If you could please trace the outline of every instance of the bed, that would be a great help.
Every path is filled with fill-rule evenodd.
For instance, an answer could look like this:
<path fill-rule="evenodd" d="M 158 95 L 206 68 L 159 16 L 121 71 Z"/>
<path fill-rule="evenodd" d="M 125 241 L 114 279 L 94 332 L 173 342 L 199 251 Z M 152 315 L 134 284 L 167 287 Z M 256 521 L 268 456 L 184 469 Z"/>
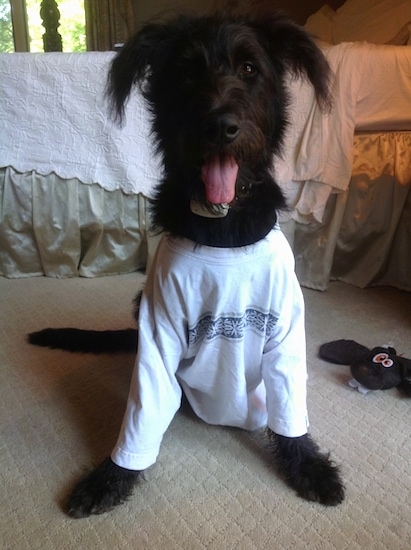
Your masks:
<path fill-rule="evenodd" d="M 307 20 L 306 28 L 317 37 L 336 75 L 334 108 L 329 116 L 310 112 L 318 107 L 303 98 L 310 93 L 295 83 L 294 103 L 297 107 L 295 136 L 291 133 L 285 165 L 280 166 L 278 173 L 289 196 L 292 209 L 283 225 L 294 247 L 297 272 L 302 286 L 325 290 L 330 280 L 340 280 L 362 287 L 374 285 L 389 285 L 411 291 L 411 263 L 408 257 L 411 241 L 411 4 L 408 0 L 349 0 L 335 11 L 326 4 Z"/>
<path fill-rule="evenodd" d="M 105 75 L 114 52 L 91 52 L 80 54 L 0 54 L 0 255 L 0 274 L 7 277 L 43 275 L 59 277 L 82 276 L 91 277 L 145 269 L 155 248 L 156 238 L 149 231 L 148 200 L 161 174 L 161 163 L 154 154 L 148 127 L 149 118 L 141 97 L 136 93 L 129 102 L 125 124 L 121 129 L 110 119 L 104 96 Z M 333 34 L 320 35 L 325 13 L 333 24 L 338 20 L 324 8 L 307 21 L 335 72 L 334 106 L 329 113 L 319 111 L 310 86 L 299 80 L 290 82 L 292 123 L 287 134 L 285 157 L 272 163 L 273 169 L 289 201 L 290 209 L 281 216 L 281 224 L 294 249 L 298 277 L 303 286 L 324 291 L 332 279 L 342 280 L 361 287 L 385 284 L 411 291 L 411 264 L 407 257 L 411 241 L 411 46 L 404 43 L 392 45 L 356 41 L 332 43 Z M 406 36 L 403 16 L 399 30 Z"/>
<path fill-rule="evenodd" d="M 2 137 L 0 144 L 0 273 L 8 278 L 42 275 L 60 277 L 113 275 L 144 269 L 148 258 L 148 217 L 147 200 L 161 173 L 160 165 L 152 153 L 148 127 L 148 114 L 139 96 L 131 97 L 126 124 L 120 128 L 110 117 L 105 96 L 105 83 L 109 65 L 115 52 L 89 52 L 91 53 L 0 54 L 0 133 Z"/>

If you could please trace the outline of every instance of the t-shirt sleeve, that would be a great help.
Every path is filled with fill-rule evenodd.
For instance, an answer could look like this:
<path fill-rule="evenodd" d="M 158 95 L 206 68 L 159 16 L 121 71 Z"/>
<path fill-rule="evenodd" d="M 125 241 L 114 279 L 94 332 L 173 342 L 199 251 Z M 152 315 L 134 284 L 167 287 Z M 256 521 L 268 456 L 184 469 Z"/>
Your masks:
<path fill-rule="evenodd" d="M 306 385 L 307 379 L 304 304 L 301 290 L 295 275 L 292 273 L 286 278 L 287 282 L 282 291 L 282 305 L 277 324 L 274 332 L 265 347 L 262 363 L 262 375 L 266 387 L 267 399 L 268 425 L 275 433 L 289 437 L 298 437 L 307 433 L 308 425 L 308 420 L 306 400 Z"/>

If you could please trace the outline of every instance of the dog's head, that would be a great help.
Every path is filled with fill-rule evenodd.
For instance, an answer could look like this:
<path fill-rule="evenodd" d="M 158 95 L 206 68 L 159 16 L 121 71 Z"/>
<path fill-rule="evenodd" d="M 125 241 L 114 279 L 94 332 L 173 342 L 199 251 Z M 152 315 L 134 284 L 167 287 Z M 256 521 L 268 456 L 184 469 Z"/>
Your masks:
<path fill-rule="evenodd" d="M 148 23 L 128 42 L 113 61 L 109 77 L 108 91 L 117 115 L 122 118 L 128 97 L 134 85 L 139 86 L 151 110 L 154 136 L 163 159 L 167 176 L 181 182 L 181 193 L 185 192 L 187 201 L 194 197 L 206 205 L 232 205 L 238 209 L 248 196 L 249 184 L 259 183 L 263 173 L 272 164 L 272 155 L 280 152 L 287 119 L 287 74 L 306 76 L 312 83 L 318 99 L 324 106 L 329 103 L 329 86 L 330 72 L 326 60 L 311 38 L 303 29 L 278 15 L 258 19 L 214 15 L 210 16 L 179 16 L 164 23 Z M 281 206 L 279 197 L 276 206 Z"/>

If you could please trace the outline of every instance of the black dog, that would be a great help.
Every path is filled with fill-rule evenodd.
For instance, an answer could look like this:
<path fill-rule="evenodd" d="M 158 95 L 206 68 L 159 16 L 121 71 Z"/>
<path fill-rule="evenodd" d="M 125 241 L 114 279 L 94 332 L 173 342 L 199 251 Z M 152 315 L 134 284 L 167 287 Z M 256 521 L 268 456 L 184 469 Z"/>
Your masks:
<path fill-rule="evenodd" d="M 113 61 L 109 77 L 109 94 L 118 117 L 123 118 L 126 101 L 134 85 L 138 85 L 151 111 L 153 131 L 164 166 L 164 175 L 152 204 L 153 227 L 165 232 L 147 280 L 138 314 L 139 332 L 138 355 L 128 405 L 118 445 L 112 455 L 78 484 L 68 501 L 68 513 L 76 518 L 105 512 L 127 499 L 143 470 L 155 462 L 161 439 L 180 403 L 182 387 L 195 412 L 208 422 L 252 429 L 267 425 L 268 438 L 277 470 L 302 498 L 334 506 L 344 499 L 344 489 L 337 468 L 308 435 L 305 410 L 305 349 L 302 295 L 294 275 L 292 254 L 276 225 L 278 209 L 286 207 L 283 196 L 271 174 L 272 156 L 280 154 L 287 118 L 287 81 L 290 76 L 308 76 L 324 109 L 330 105 L 330 70 L 321 52 L 304 30 L 277 14 L 262 19 L 215 15 L 211 16 L 179 16 L 168 22 L 145 25 L 125 46 Z M 105 333 L 102 340 L 97 333 L 47 329 L 29 336 L 31 343 L 79 351 L 99 351 L 137 347 L 133 332 Z"/>

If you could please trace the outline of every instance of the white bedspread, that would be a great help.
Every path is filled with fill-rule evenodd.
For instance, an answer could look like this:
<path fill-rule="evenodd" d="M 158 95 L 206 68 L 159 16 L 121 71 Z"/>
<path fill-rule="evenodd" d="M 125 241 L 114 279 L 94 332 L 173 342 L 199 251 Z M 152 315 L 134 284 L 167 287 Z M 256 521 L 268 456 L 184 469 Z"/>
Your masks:
<path fill-rule="evenodd" d="M 149 137 L 149 117 L 141 99 L 136 93 L 130 98 L 125 125 L 121 128 L 109 119 L 107 102 L 104 96 L 107 72 L 114 52 L 89 52 L 91 53 L 0 54 L 0 167 L 11 166 L 21 173 L 34 170 L 43 176 L 53 172 L 65 179 L 76 178 L 87 184 L 98 183 L 107 190 L 121 189 L 126 193 L 139 193 L 150 194 L 161 173 L 158 161 L 154 158 Z"/>

